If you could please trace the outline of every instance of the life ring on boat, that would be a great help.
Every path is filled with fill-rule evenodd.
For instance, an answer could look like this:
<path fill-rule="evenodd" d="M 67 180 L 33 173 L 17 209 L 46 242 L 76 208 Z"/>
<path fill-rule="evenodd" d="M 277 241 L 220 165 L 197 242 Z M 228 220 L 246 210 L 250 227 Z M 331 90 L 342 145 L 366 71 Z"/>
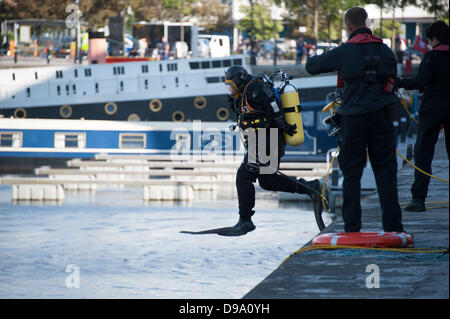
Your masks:
<path fill-rule="evenodd" d="M 149 107 L 151 111 L 155 112 L 159 112 L 162 108 L 162 102 L 158 99 L 154 99 L 149 102 Z"/>
<path fill-rule="evenodd" d="M 59 112 L 62 118 L 67 118 L 71 117 L 72 113 L 72 109 L 70 105 L 64 105 L 60 107 Z"/>
<path fill-rule="evenodd" d="M 327 233 L 316 236 L 312 241 L 313 246 L 321 245 L 334 246 L 347 246 L 370 247 L 414 247 L 414 239 L 412 235 L 404 232 L 349 232 L 347 233 Z"/>
<path fill-rule="evenodd" d="M 216 116 L 218 120 L 224 121 L 228 120 L 230 113 L 225 107 L 220 107 L 216 112 Z"/>
<path fill-rule="evenodd" d="M 104 109 L 105 113 L 109 115 L 113 115 L 117 112 L 118 108 L 117 104 L 113 102 L 109 102 L 105 104 Z"/>
<path fill-rule="evenodd" d="M 202 109 L 206 107 L 207 105 L 207 101 L 205 97 L 203 96 L 198 96 L 194 98 L 194 106 L 198 109 Z"/>
<path fill-rule="evenodd" d="M 26 110 L 23 108 L 17 108 L 14 112 L 14 117 L 17 118 L 26 118 L 27 114 Z"/>
<path fill-rule="evenodd" d="M 180 111 L 175 111 L 172 115 L 172 121 L 177 122 L 183 122 L 185 118 L 185 116 L 184 112 Z"/>
<path fill-rule="evenodd" d="M 138 114 L 133 113 L 129 115 L 127 119 L 129 121 L 140 121 L 140 118 Z"/>

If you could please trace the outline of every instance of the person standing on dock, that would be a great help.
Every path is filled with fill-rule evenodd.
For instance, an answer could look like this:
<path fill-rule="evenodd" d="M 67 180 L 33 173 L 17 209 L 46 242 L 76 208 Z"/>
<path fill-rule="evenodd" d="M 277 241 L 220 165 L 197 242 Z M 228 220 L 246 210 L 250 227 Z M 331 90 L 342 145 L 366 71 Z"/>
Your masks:
<path fill-rule="evenodd" d="M 343 102 L 337 112 L 341 117 L 341 125 L 342 129 L 339 142 L 340 146 L 338 161 L 343 174 L 343 201 L 342 214 L 346 232 L 359 232 L 361 228 L 361 206 L 360 199 L 362 174 L 367 160 L 367 150 L 374 174 L 382 212 L 382 223 L 385 231 L 403 231 L 403 226 L 401 220 L 401 210 L 398 202 L 396 146 L 393 123 L 391 117 L 392 109 L 401 103 L 393 91 L 393 84 L 397 75 L 396 60 L 392 50 L 382 43 L 381 39 L 373 35 L 371 30 L 366 27 L 367 12 L 362 7 L 353 7 L 346 12 L 344 18 L 349 38 L 347 42 L 334 49 L 308 59 L 306 63 L 306 70 L 311 74 L 315 74 L 338 71 L 338 87 L 343 87 Z"/>
<path fill-rule="evenodd" d="M 296 125 L 287 124 L 280 101 L 276 96 L 274 88 L 264 81 L 263 77 L 250 75 L 244 67 L 236 65 L 229 68 L 225 73 L 225 83 L 229 90 L 230 102 L 230 107 L 238 118 L 237 122 L 242 131 L 253 130 L 255 138 L 247 137 L 244 143 L 247 151 L 243 161 L 236 174 L 236 183 L 239 206 L 239 221 L 233 228 L 233 235 L 230 231 L 229 235 L 238 236 L 254 230 L 255 226 L 251 219 L 254 213 L 253 209 L 255 205 L 255 189 L 254 184 L 258 178 L 260 187 L 266 190 L 305 194 L 311 197 L 314 209 L 320 215 L 322 211 L 321 186 L 319 180 L 307 181 L 303 179 L 298 180 L 278 173 L 280 159 L 284 155 L 286 143 L 284 139 L 284 133 L 293 136 L 296 132 Z M 272 146 L 277 145 L 270 140 L 278 141 L 278 147 L 273 151 L 277 154 L 269 154 L 277 157 L 277 165 L 267 172 L 263 169 L 270 167 L 273 162 L 260 162 L 261 155 L 258 149 L 260 144 L 265 144 L 266 155 L 268 150 L 272 151 Z M 274 138 L 270 136 L 274 131 L 278 135 Z M 251 148 L 251 143 L 256 146 L 256 150 Z M 266 140 L 258 141 L 259 137 Z M 248 154 L 253 151 L 257 154 Z"/>
<path fill-rule="evenodd" d="M 419 108 L 419 125 L 417 138 L 414 150 L 414 156 L 415 164 L 421 169 L 430 174 L 431 174 L 431 166 L 434 154 L 434 149 L 437 142 L 441 126 L 444 126 L 447 155 L 449 154 L 450 141 L 448 123 L 449 105 L 449 27 L 445 22 L 441 21 L 436 21 L 425 30 L 428 42 L 434 49 L 427 52 L 420 63 L 419 70 L 415 78 L 411 79 L 397 79 L 397 86 L 408 89 L 416 89 L 424 92 L 421 104 Z M 430 177 L 416 170 L 415 175 L 414 182 L 411 188 L 412 198 L 411 202 L 404 208 L 408 211 L 425 211 L 425 199 L 427 196 Z"/>

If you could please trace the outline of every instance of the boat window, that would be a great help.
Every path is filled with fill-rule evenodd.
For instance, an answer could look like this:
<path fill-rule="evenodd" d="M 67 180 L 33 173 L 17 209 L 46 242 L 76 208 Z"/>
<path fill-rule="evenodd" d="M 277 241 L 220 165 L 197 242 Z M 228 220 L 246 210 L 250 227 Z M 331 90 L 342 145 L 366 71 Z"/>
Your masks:
<path fill-rule="evenodd" d="M 113 73 L 114 75 L 119 74 L 124 74 L 124 66 L 114 66 L 113 69 Z"/>
<path fill-rule="evenodd" d="M 98 93 L 99 91 L 99 85 L 96 81 L 95 86 L 95 92 Z"/>
<path fill-rule="evenodd" d="M 242 65 L 242 59 L 233 59 L 233 65 Z"/>
<path fill-rule="evenodd" d="M 161 73 L 162 71 L 162 64 L 159 64 L 159 67 Z"/>
<path fill-rule="evenodd" d="M 38 79 L 38 74 L 39 73 L 35 72 L 35 79 Z"/>
<path fill-rule="evenodd" d="M 199 69 L 200 65 L 199 66 L 199 62 L 189 62 L 190 68 L 193 69 Z"/>
<path fill-rule="evenodd" d="M 28 87 L 26 91 L 27 91 L 27 97 L 30 97 L 31 93 L 31 91 L 29 87 Z"/>
<path fill-rule="evenodd" d="M 76 68 L 74 71 L 74 76 L 77 77 L 78 77 L 78 71 Z"/>
<path fill-rule="evenodd" d="M 60 95 L 61 93 L 61 89 L 59 84 L 57 87 L 57 95 Z"/>
<path fill-rule="evenodd" d="M 314 111 L 305 111 L 303 112 L 302 113 L 302 121 L 304 126 L 313 127 L 314 125 Z"/>
<path fill-rule="evenodd" d="M 85 133 L 63 132 L 56 132 L 55 135 L 55 148 L 85 148 L 86 146 L 86 135 Z"/>
<path fill-rule="evenodd" d="M 76 85 L 74 84 L 72 85 L 73 93 L 74 94 L 76 94 Z"/>
<path fill-rule="evenodd" d="M 84 71 L 85 73 L 85 77 L 90 77 L 91 75 L 91 69 L 90 68 L 86 68 Z"/>
<path fill-rule="evenodd" d="M 321 130 L 326 131 L 329 129 L 329 125 L 324 123 L 323 121 L 328 115 L 327 113 L 319 112 L 317 112 L 316 128 L 317 130 Z"/>
<path fill-rule="evenodd" d="M 22 132 L 0 132 L 0 147 L 21 147 L 22 145 Z"/>
<path fill-rule="evenodd" d="M 229 59 L 225 60 L 223 60 L 223 65 L 224 67 L 228 67 L 231 66 L 231 60 Z"/>
<path fill-rule="evenodd" d="M 221 79 L 220 77 L 206 77 L 207 84 L 208 83 L 219 83 Z"/>
<path fill-rule="evenodd" d="M 120 81 L 120 90 L 123 91 L 124 89 L 124 85 L 123 81 Z"/>
<path fill-rule="evenodd" d="M 12 78 L 14 82 L 15 79 L 15 73 L 12 73 Z"/>
<path fill-rule="evenodd" d="M 56 78 L 63 78 L 63 71 L 62 70 L 58 70 L 57 72 L 56 70 Z"/>
<path fill-rule="evenodd" d="M 144 81 L 144 85 L 146 90 L 148 89 L 148 81 L 146 78 Z"/>
<path fill-rule="evenodd" d="M 213 61 L 212 62 L 212 67 L 214 68 L 218 68 L 222 67 L 221 60 L 215 60 Z"/>
<path fill-rule="evenodd" d="M 142 74 L 143 73 L 148 73 L 149 72 L 148 65 L 141 65 Z"/>
<path fill-rule="evenodd" d="M 204 69 L 210 68 L 210 61 L 205 61 L 201 62 L 201 68 Z"/>
<path fill-rule="evenodd" d="M 177 63 L 170 63 L 168 64 L 167 65 L 167 71 L 177 71 Z"/>
<path fill-rule="evenodd" d="M 66 90 L 66 95 L 69 95 L 70 93 L 70 89 L 69 85 L 67 85 L 65 86 Z"/>
<path fill-rule="evenodd" d="M 146 144 L 146 137 L 145 133 L 123 133 L 119 134 L 119 147 L 122 148 L 137 148 L 141 149 L 145 148 Z"/>

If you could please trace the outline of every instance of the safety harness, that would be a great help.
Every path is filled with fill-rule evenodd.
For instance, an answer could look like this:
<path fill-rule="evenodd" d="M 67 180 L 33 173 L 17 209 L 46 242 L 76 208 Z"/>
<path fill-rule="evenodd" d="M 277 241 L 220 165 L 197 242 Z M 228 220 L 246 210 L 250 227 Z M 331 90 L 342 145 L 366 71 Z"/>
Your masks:
<path fill-rule="evenodd" d="M 359 33 L 347 41 L 347 43 L 360 44 L 361 53 L 363 57 L 364 63 L 364 72 L 362 77 L 362 81 L 366 83 L 375 83 L 377 82 L 385 84 L 385 91 L 389 93 L 393 91 L 395 80 L 392 78 L 386 78 L 378 74 L 378 70 L 381 59 L 381 53 L 380 55 L 381 45 L 365 47 L 361 44 L 375 43 L 382 44 L 382 39 L 369 33 Z M 344 82 L 338 71 L 337 84 L 337 88 L 344 88 Z M 357 80 L 359 83 L 360 79 Z"/>

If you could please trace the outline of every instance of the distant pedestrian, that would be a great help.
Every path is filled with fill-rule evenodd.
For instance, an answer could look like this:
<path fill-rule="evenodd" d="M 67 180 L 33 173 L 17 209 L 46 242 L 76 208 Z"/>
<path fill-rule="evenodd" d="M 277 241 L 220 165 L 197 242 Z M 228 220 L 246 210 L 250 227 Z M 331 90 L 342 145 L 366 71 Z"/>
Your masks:
<path fill-rule="evenodd" d="M 146 53 L 148 46 L 146 38 L 140 38 L 138 42 L 138 50 L 137 50 L 140 57 L 144 57 Z"/>
<path fill-rule="evenodd" d="M 162 36 L 162 59 L 165 60 L 169 58 L 170 47 L 169 43 L 164 36 L 163 38 Z"/>
<path fill-rule="evenodd" d="M 447 155 L 449 154 L 450 141 L 448 123 L 449 105 L 449 28 L 447 24 L 442 21 L 436 21 L 426 29 L 426 35 L 428 42 L 434 49 L 427 52 L 420 63 L 419 70 L 415 78 L 411 79 L 397 79 L 397 86 L 409 89 L 417 89 L 424 92 L 421 104 L 419 108 L 419 128 L 416 142 L 414 150 L 414 155 L 415 165 L 427 173 L 431 174 L 431 165 L 441 126 L 444 126 Z M 406 206 L 405 210 L 410 211 L 425 211 L 425 199 L 427 196 L 430 177 L 416 170 L 415 175 L 414 182 L 411 188 L 412 197 L 412 201 Z"/>
<path fill-rule="evenodd" d="M 297 50 L 296 60 L 296 64 L 301 64 L 301 61 L 305 50 L 304 43 L 305 45 L 303 37 L 299 37 L 297 41 L 296 52 Z"/>
<path fill-rule="evenodd" d="M 404 51 L 406 50 L 406 46 L 405 39 L 403 39 L 399 36 L 401 35 L 397 35 L 395 39 L 395 51 L 397 62 L 397 74 L 400 75 L 401 75 L 402 70 L 403 62 Z"/>

